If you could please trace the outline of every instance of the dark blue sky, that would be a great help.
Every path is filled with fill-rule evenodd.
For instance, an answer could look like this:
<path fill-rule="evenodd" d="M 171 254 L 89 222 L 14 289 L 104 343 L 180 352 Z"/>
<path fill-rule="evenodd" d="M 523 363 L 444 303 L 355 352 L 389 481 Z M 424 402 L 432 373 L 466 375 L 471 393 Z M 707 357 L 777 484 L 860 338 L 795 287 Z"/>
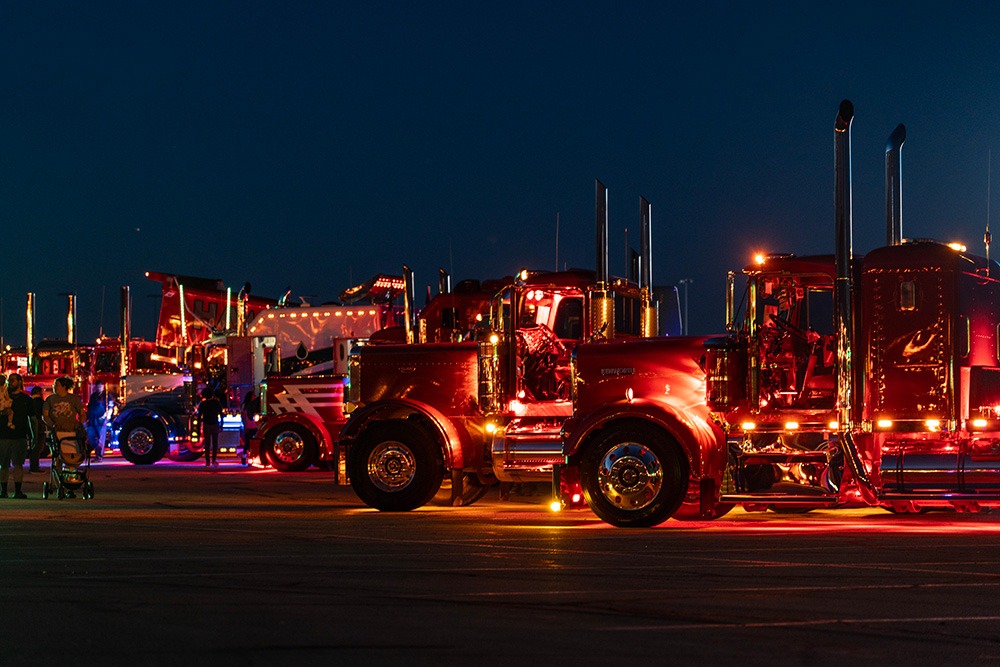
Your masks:
<path fill-rule="evenodd" d="M 987 214 L 987 160 L 1000 126 L 1000 4 L 951 8 L 939 3 L 597 3 L 409 3 L 259 2 L 83 3 L 33 1 L 0 6 L 0 247 L 8 263 L 1 282 L 4 341 L 23 344 L 25 292 L 38 294 L 39 336 L 65 336 L 65 292 L 77 292 L 83 337 L 97 335 L 102 285 L 107 291 L 103 327 L 117 335 L 117 287 L 131 284 L 137 308 L 132 327 L 145 336 L 153 335 L 157 285 L 142 278 L 145 270 L 217 277 L 236 287 L 250 279 L 257 293 L 277 297 L 287 288 L 325 300 L 378 272 L 397 273 L 404 262 L 414 268 L 420 292 L 442 266 L 456 279 L 497 277 L 525 267 L 554 268 L 556 214 L 560 217 L 559 265 L 594 267 L 594 177 L 609 186 L 613 274 L 625 273 L 625 232 L 636 247 L 639 195 L 653 203 L 655 281 L 660 284 L 691 278 L 691 332 L 721 331 L 726 271 L 741 268 L 755 248 L 804 254 L 832 251 L 833 123 L 841 98 L 854 101 L 855 250 L 861 253 L 884 242 L 884 141 L 899 121 L 909 130 L 903 154 L 904 236 L 962 240 L 979 249 Z"/>

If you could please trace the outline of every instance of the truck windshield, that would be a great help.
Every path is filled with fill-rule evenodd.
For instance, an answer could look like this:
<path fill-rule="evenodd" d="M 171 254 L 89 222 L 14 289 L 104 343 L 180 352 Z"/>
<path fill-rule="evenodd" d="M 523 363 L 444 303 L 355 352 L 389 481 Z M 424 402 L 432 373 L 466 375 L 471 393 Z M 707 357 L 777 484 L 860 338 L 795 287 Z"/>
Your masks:
<path fill-rule="evenodd" d="M 782 276 L 773 277 L 765 276 L 757 276 L 755 320 L 756 327 L 773 327 L 786 328 L 790 326 L 801 331 L 812 331 L 821 335 L 830 335 L 834 334 L 832 285 L 824 280 L 811 279 L 807 276 Z"/>
<path fill-rule="evenodd" d="M 543 325 L 552 331 L 558 338 L 568 340 L 581 340 L 583 333 L 583 294 L 577 291 L 569 292 L 561 290 L 529 289 L 523 294 L 520 312 L 520 325 L 522 329 L 536 328 Z"/>

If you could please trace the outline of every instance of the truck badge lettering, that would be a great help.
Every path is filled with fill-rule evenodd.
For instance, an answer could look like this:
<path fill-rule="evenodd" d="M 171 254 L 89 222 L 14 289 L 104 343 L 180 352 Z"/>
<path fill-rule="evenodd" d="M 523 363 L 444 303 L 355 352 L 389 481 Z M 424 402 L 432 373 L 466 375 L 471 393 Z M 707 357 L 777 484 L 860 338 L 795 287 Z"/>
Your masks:
<path fill-rule="evenodd" d="M 605 368 L 601 369 L 601 376 L 615 376 L 632 375 L 635 371 L 633 367 L 616 367 L 614 368 Z"/>

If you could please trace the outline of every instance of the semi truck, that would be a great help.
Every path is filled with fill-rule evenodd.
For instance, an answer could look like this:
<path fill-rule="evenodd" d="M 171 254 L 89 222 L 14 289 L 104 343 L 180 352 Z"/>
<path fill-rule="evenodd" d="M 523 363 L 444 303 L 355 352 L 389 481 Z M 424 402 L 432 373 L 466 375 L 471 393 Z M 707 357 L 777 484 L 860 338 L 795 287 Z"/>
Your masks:
<path fill-rule="evenodd" d="M 560 429 L 572 412 L 570 362 L 574 347 L 585 341 L 655 337 L 658 326 L 657 307 L 651 297 L 650 206 L 640 199 L 643 232 L 643 271 L 639 282 L 611 278 L 608 269 L 607 189 L 597 180 L 597 270 L 571 270 L 559 272 L 522 272 L 491 299 L 488 315 L 489 327 L 468 340 L 364 346 L 351 357 L 348 410 L 350 415 L 340 434 L 350 483 L 363 503 L 383 511 L 406 511 L 425 505 L 439 490 L 446 474 L 451 476 L 451 503 L 465 505 L 481 497 L 486 489 L 498 483 L 551 482 L 554 464 L 562 461 Z"/>
<path fill-rule="evenodd" d="M 344 410 L 351 352 L 359 345 L 405 341 L 410 335 L 423 342 L 456 341 L 480 323 L 491 299 L 503 281 L 462 280 L 452 290 L 448 273 L 440 270 L 438 294 L 428 300 L 413 324 L 410 315 L 414 298 L 412 273 L 404 266 L 404 276 L 379 275 L 363 284 L 344 291 L 340 296 L 344 305 L 327 309 L 330 326 L 321 328 L 333 354 L 323 355 L 324 363 L 308 368 L 301 368 L 282 360 L 279 372 L 269 374 L 263 384 L 258 428 L 250 443 L 249 458 L 261 465 L 270 465 L 281 472 L 298 472 L 311 466 L 333 467 L 340 476 L 339 433 L 346 421 Z M 276 341 L 279 348 L 304 351 L 299 341 L 299 335 L 285 336 Z M 282 314 L 267 312 L 261 326 L 282 321 Z M 251 326 L 250 335 L 279 331 Z M 295 316 L 295 321 L 303 322 L 302 314 L 289 311 L 284 317 Z M 403 308 L 393 305 L 400 294 L 405 295 Z"/>
<path fill-rule="evenodd" d="M 745 269 L 744 307 L 736 307 L 735 274 L 730 274 L 725 335 L 578 347 L 573 363 L 573 417 L 565 424 L 563 456 L 557 489 L 559 504 L 567 505 L 580 496 L 600 518 L 618 527 L 655 526 L 668 519 L 713 519 L 738 504 L 748 510 L 802 511 L 868 504 L 907 514 L 942 507 L 967 512 L 1000 505 L 1000 266 L 957 245 L 902 238 L 900 153 L 906 130 L 900 125 L 887 142 L 887 245 L 863 255 L 853 254 L 850 142 L 854 105 L 844 100 L 835 119 L 835 254 L 814 256 L 760 253 Z"/>

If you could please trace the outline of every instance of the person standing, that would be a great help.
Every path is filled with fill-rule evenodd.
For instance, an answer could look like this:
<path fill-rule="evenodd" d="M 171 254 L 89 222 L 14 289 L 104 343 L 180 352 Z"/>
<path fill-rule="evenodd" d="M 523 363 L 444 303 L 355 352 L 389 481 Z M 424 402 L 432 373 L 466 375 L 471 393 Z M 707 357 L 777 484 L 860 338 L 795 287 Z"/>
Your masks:
<path fill-rule="evenodd" d="M 89 441 L 95 453 L 95 459 L 98 463 L 103 460 L 104 452 L 104 438 L 107 420 L 109 416 L 110 402 L 103 382 L 97 381 L 95 385 L 95 390 L 90 396 L 87 407 L 87 419 L 86 426 Z"/>
<path fill-rule="evenodd" d="M 31 428 L 31 443 L 29 448 L 30 472 L 41 472 L 39 465 L 39 460 L 42 449 L 44 447 L 45 433 L 44 425 L 42 419 L 42 411 L 44 403 L 42 388 L 37 386 L 31 389 L 30 395 L 32 401 Z"/>
<path fill-rule="evenodd" d="M 86 437 L 83 425 L 86 415 L 81 399 L 74 394 L 70 393 L 74 386 L 73 380 L 67 377 L 59 377 L 54 383 L 53 387 L 54 393 L 44 400 L 42 415 L 45 425 L 57 432 L 73 432 L 79 434 L 83 430 L 82 439 Z"/>
<path fill-rule="evenodd" d="M 218 449 L 219 445 L 218 440 L 222 424 L 222 405 L 210 388 L 206 387 L 201 394 L 203 399 L 198 407 L 197 412 L 201 419 L 203 439 L 205 449 L 206 467 L 217 464 Z"/>
<path fill-rule="evenodd" d="M 7 392 L 11 400 L 11 406 L 5 412 L 6 419 L 0 419 L 0 498 L 8 498 L 8 484 L 9 468 L 13 463 L 14 492 L 13 497 L 20 499 L 28 498 L 22 491 L 23 466 L 27 452 L 28 439 L 31 434 L 30 420 L 32 409 L 32 403 L 30 397 L 22 391 L 23 382 L 19 374 L 13 373 L 8 376 L 6 386 Z"/>

